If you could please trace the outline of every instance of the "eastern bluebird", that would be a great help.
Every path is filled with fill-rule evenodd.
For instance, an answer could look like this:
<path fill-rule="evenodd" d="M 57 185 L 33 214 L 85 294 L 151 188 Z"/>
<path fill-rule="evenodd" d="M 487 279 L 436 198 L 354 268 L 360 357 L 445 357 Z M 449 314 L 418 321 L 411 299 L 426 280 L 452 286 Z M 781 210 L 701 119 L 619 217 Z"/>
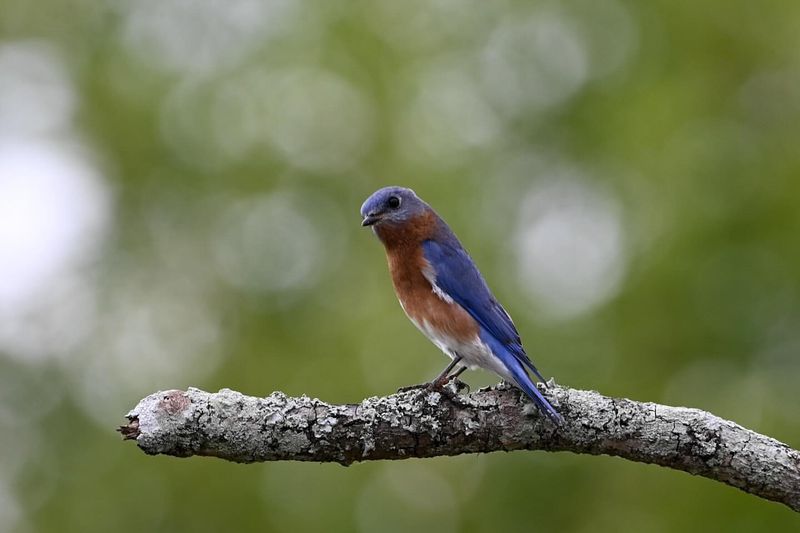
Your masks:
<path fill-rule="evenodd" d="M 370 226 L 384 245 L 395 290 L 403 310 L 416 327 L 452 360 L 431 385 L 439 388 L 468 368 L 483 368 L 491 371 L 520 388 L 555 423 L 562 424 L 563 418 L 542 395 L 527 373 L 526 366 L 541 382 L 545 381 L 523 349 L 520 337 L 509 315 L 494 297 L 476 266 L 455 235 L 442 218 L 410 189 L 399 187 L 385 187 L 373 193 L 361 206 L 362 226 Z"/>

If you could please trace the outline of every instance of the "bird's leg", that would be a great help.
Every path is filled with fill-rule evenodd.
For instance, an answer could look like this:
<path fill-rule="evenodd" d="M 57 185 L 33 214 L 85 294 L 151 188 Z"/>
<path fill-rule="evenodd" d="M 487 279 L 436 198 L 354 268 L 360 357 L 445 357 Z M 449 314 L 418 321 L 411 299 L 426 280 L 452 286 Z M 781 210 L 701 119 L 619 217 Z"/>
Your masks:
<path fill-rule="evenodd" d="M 448 381 L 457 379 L 467 368 L 466 366 L 462 366 L 458 371 L 454 373 L 449 376 Z"/>
<path fill-rule="evenodd" d="M 465 389 L 469 392 L 471 387 L 465 382 L 458 380 L 458 376 L 459 376 L 469 367 L 463 366 L 460 369 L 448 377 L 448 382 L 454 382 L 454 387 L 459 393 Z"/>
<path fill-rule="evenodd" d="M 407 386 L 399 388 L 397 392 L 400 393 L 418 389 L 424 389 L 440 391 L 449 380 L 461 374 L 466 367 L 460 369 L 452 376 L 448 376 L 453 369 L 462 359 L 460 356 L 456 355 L 453 359 L 443 371 L 431 382 L 418 385 Z"/>
<path fill-rule="evenodd" d="M 469 386 L 465 383 L 457 379 L 468 367 L 466 366 L 461 366 L 454 373 L 444 376 L 441 388 L 435 389 L 452 402 L 461 404 L 462 402 L 460 395 L 463 388 L 469 390 Z"/>
<path fill-rule="evenodd" d="M 459 364 L 462 359 L 460 355 L 455 354 L 452 360 L 444 370 L 428 385 L 431 390 L 441 390 L 446 383 L 453 378 L 448 374 Z M 454 376 L 459 375 L 463 370 L 460 369 Z"/>

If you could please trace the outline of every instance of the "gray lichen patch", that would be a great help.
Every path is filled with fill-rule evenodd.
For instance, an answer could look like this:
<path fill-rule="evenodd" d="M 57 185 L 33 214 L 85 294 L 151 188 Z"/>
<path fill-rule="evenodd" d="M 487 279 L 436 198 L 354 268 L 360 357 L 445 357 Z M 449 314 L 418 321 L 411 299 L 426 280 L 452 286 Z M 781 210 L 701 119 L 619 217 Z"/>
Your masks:
<path fill-rule="evenodd" d="M 320 439 L 328 435 L 333 431 L 333 427 L 337 424 L 337 419 L 331 416 L 327 416 L 323 418 L 317 418 L 315 423 L 312 429 L 315 438 Z"/>

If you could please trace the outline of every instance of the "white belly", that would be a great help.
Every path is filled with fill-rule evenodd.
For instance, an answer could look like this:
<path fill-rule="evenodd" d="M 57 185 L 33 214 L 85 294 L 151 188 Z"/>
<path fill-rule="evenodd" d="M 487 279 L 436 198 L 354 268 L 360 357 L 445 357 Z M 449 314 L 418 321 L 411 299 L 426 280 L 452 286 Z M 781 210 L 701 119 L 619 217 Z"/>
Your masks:
<path fill-rule="evenodd" d="M 461 357 L 461 364 L 471 369 L 481 368 L 493 372 L 506 380 L 513 382 L 514 380 L 510 372 L 493 353 L 488 345 L 483 342 L 477 335 L 469 341 L 462 341 L 442 334 L 430 326 L 427 320 L 420 324 L 414 319 L 411 320 L 419 330 L 440 349 L 452 359 L 457 355 Z"/>

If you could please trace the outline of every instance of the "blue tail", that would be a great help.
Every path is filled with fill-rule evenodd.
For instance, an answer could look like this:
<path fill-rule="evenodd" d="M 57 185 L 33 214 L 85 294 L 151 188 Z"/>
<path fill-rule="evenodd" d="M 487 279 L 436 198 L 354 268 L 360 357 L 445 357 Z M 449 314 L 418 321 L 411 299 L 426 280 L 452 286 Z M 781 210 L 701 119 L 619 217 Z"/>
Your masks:
<path fill-rule="evenodd" d="M 564 419 L 551 405 L 544 397 L 533 382 L 518 358 L 492 336 L 485 333 L 480 337 L 484 342 L 488 344 L 494 354 L 510 372 L 514 379 L 515 384 L 536 404 L 539 409 L 552 420 L 555 424 L 560 425 L 564 423 Z M 543 381 L 545 381 L 534 367 L 533 372 Z"/>
<path fill-rule="evenodd" d="M 545 398 L 533 382 L 523 366 L 519 358 L 510 351 L 501 343 L 491 335 L 488 331 L 481 329 L 480 339 L 488 345 L 495 357 L 497 357 L 509 371 L 514 379 L 514 383 L 529 397 L 544 414 L 557 425 L 564 424 L 564 419 Z M 535 375 L 544 382 L 544 379 L 539 372 L 526 357 L 526 366 L 529 366 Z"/>
<path fill-rule="evenodd" d="M 555 424 L 560 425 L 564 423 L 564 419 L 551 405 L 540 392 L 522 366 L 516 361 L 510 361 L 508 367 L 515 379 L 516 384 L 526 395 L 530 397 L 540 410 L 550 418 Z"/>

